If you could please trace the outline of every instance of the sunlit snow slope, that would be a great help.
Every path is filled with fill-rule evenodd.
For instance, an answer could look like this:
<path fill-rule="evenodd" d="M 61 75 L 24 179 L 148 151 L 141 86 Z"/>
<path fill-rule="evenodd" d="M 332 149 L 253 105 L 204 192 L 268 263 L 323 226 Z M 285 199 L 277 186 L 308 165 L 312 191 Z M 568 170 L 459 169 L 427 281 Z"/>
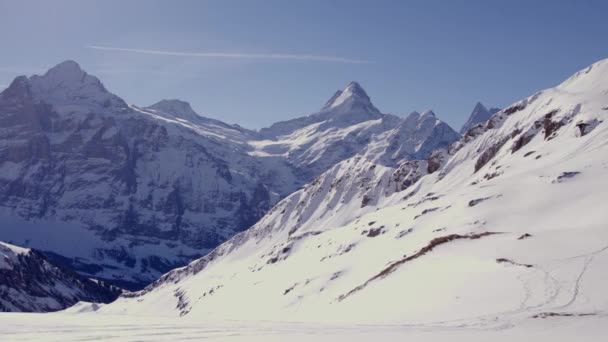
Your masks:
<path fill-rule="evenodd" d="M 608 307 L 606 267 L 608 263 L 608 213 L 605 209 L 608 187 L 605 175 L 608 169 L 608 60 L 603 60 L 576 74 L 555 88 L 544 90 L 497 113 L 486 123 L 471 128 L 462 139 L 443 152 L 444 160 L 437 170 L 421 168 L 420 173 L 435 171 L 413 184 L 395 182 L 395 170 L 355 158 L 335 166 L 310 185 L 282 201 L 251 229 L 236 236 L 208 255 L 183 268 L 172 271 L 143 291 L 122 296 L 119 300 L 102 308 L 100 312 L 118 314 L 154 314 L 240 319 L 278 319 L 433 322 L 476 318 L 482 320 L 508 316 L 527 318 L 560 315 L 591 315 L 604 313 Z M 376 195 L 370 204 L 363 197 L 371 191 Z"/>

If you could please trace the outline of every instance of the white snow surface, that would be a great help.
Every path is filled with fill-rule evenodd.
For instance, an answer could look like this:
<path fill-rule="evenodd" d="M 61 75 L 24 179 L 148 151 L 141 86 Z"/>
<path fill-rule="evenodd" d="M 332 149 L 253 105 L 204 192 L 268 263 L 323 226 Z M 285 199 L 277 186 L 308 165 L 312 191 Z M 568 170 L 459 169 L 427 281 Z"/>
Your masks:
<path fill-rule="evenodd" d="M 367 341 L 400 341 L 409 340 L 419 342 L 451 341 L 456 342 L 476 342 L 549 341 L 553 342 L 588 341 L 600 341 L 608 332 L 606 316 L 570 317 L 556 317 L 548 319 L 529 319 L 521 321 L 499 322 L 490 322 L 486 325 L 441 323 L 425 325 L 389 325 L 314 323 L 263 321 L 207 320 L 166 318 L 147 316 L 102 316 L 94 314 L 70 314 L 63 313 L 43 314 L 0 313 L 0 335 L 7 341 L 160 341 L 222 341 L 271 342 L 346 341 L 360 342 Z"/>

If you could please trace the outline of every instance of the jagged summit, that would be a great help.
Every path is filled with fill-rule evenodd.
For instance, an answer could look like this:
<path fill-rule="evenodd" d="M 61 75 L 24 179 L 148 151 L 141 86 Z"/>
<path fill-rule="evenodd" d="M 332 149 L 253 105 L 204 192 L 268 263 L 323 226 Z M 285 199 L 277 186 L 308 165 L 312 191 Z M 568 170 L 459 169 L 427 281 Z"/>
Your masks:
<path fill-rule="evenodd" d="M 405 122 L 403 123 L 422 121 L 431 119 L 435 121 L 439 120 L 434 112 L 435 111 L 428 109 L 430 110 L 426 110 L 421 113 L 417 111 L 414 111 L 407 115 L 403 121 Z"/>
<path fill-rule="evenodd" d="M 498 108 L 493 108 L 487 109 L 481 102 L 477 102 L 474 107 L 468 119 L 462 127 L 459 133 L 463 134 L 471 128 L 476 125 L 486 121 L 494 114 L 501 110 Z"/>
<path fill-rule="evenodd" d="M 325 122 L 317 128 L 323 130 L 335 128 L 342 128 L 371 120 L 381 119 L 383 115 L 372 103 L 368 95 L 358 82 L 352 81 L 344 89 L 336 91 L 325 104 L 320 111 L 309 115 L 275 123 L 269 127 L 261 129 L 259 133 L 266 138 L 273 139 L 283 135 L 288 135 L 311 124 Z"/>
<path fill-rule="evenodd" d="M 351 81 L 344 90 L 343 92 L 355 94 L 358 96 L 366 98 L 369 100 L 369 98 L 366 92 L 365 91 L 358 82 L 354 81 Z"/>
<path fill-rule="evenodd" d="M 379 113 L 379 110 L 373 106 L 369 97 L 365 91 L 358 82 L 352 81 L 342 90 L 338 90 L 326 103 L 323 107 L 321 111 L 332 111 L 338 109 L 353 111 L 354 110 L 362 110 L 374 113 Z"/>
<path fill-rule="evenodd" d="M 72 60 L 66 60 L 49 69 L 46 73 L 29 77 L 21 76 L 17 77 L 6 91 L 22 96 L 30 96 L 36 102 L 43 102 L 55 105 L 58 112 L 62 112 L 64 106 L 69 105 L 66 111 L 73 113 L 78 111 L 77 109 L 89 111 L 94 108 L 113 108 L 115 112 L 124 112 L 128 107 L 122 99 L 108 91 L 97 77 L 90 75 L 81 68 L 79 64 Z M 79 108 L 73 107 L 79 104 Z"/>

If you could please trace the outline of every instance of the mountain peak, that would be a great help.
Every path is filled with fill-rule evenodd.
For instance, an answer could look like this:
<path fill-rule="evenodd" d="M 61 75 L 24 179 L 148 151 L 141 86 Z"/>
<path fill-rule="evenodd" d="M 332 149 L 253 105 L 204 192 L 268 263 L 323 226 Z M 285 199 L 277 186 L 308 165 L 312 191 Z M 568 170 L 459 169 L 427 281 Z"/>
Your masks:
<path fill-rule="evenodd" d="M 495 108 L 487 109 L 481 102 L 477 102 L 474 107 L 468 119 L 462 127 L 459 133 L 463 134 L 471 128 L 476 125 L 483 122 L 487 121 L 492 115 L 501 109 Z"/>
<path fill-rule="evenodd" d="M 475 105 L 473 111 L 473 112 L 480 111 L 487 111 L 487 109 L 482 103 L 478 101 Z"/>
<path fill-rule="evenodd" d="M 78 63 L 72 60 L 67 60 L 58 64 L 51 68 L 47 71 L 46 75 L 52 74 L 79 75 L 86 74 L 82 69 Z"/>
<path fill-rule="evenodd" d="M 368 95 L 358 82 L 352 81 L 342 90 L 338 90 L 326 103 L 322 110 L 323 111 L 330 111 L 339 110 L 343 112 L 365 111 L 372 113 L 379 113 L 378 109 L 374 107 Z"/>
<path fill-rule="evenodd" d="M 345 92 L 348 91 L 352 93 L 353 93 L 361 94 L 367 96 L 366 92 L 365 91 L 358 82 L 354 81 L 350 81 L 344 90 Z"/>
<path fill-rule="evenodd" d="M 344 96 L 351 97 L 356 97 L 361 100 L 363 100 L 367 102 L 371 102 L 369 97 L 366 92 L 357 81 L 352 81 L 343 89 L 341 94 Z"/>
<path fill-rule="evenodd" d="M 108 91 L 97 77 L 90 75 L 82 69 L 78 63 L 72 60 L 66 60 L 49 69 L 44 75 L 33 75 L 28 80 L 32 93 L 34 97 L 47 103 L 60 106 L 65 105 L 81 104 L 87 106 L 81 106 L 81 110 L 90 110 L 89 106 L 99 106 L 103 108 L 107 108 L 112 107 L 118 111 L 123 111 L 128 107 L 123 100 Z"/>
<path fill-rule="evenodd" d="M 189 103 L 185 101 L 177 99 L 164 99 L 146 108 L 172 115 L 178 118 L 187 120 L 200 119 L 201 117 L 194 111 Z"/>
<path fill-rule="evenodd" d="M 431 117 L 436 118 L 436 114 L 435 114 L 432 109 L 431 111 L 430 109 L 425 111 L 421 114 L 421 117 Z"/>
<path fill-rule="evenodd" d="M 78 63 L 72 60 L 66 60 L 52 67 L 43 76 L 35 75 L 30 78 L 36 85 L 47 90 L 53 90 L 56 88 L 80 88 L 84 86 L 94 86 L 104 92 L 106 91 L 99 79 L 86 73 L 80 66 Z"/>

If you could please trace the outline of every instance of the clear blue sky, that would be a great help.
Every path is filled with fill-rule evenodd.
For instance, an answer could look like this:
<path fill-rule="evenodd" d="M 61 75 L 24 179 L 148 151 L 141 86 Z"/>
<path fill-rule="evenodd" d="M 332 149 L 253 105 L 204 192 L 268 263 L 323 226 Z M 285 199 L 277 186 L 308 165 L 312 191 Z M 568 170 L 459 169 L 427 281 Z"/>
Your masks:
<path fill-rule="evenodd" d="M 505 106 L 537 90 L 551 86 L 583 67 L 608 56 L 608 1 L 562 0 L 531 1 L 423 0 L 338 0 L 96 1 L 0 1 L 0 85 L 7 85 L 16 75 L 38 73 L 65 59 L 77 60 L 85 70 L 101 78 L 107 88 L 134 104 L 148 105 L 164 98 L 179 98 L 190 102 L 200 114 L 251 128 L 259 128 L 274 122 L 314 112 L 337 90 L 353 79 L 362 84 L 380 111 L 403 115 L 415 110 L 434 109 L 437 115 L 458 129 L 477 100 L 489 106 Z M 140 52 L 112 50 L 104 48 L 134 49 Z"/>

